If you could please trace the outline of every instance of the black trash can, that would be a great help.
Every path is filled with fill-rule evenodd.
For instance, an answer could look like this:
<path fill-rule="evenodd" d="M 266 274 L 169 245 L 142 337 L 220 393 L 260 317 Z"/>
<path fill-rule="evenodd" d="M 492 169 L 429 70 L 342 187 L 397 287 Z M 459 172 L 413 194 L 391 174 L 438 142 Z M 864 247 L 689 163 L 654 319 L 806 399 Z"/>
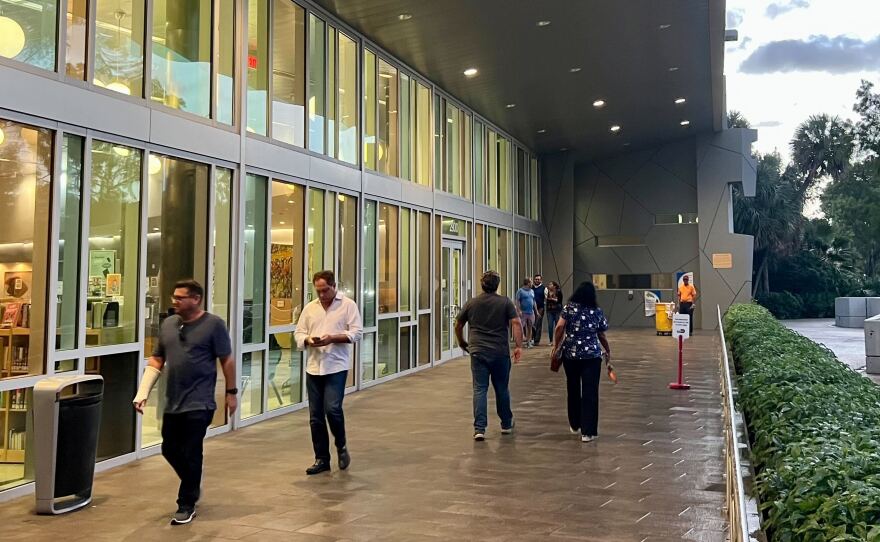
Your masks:
<path fill-rule="evenodd" d="M 54 377 L 42 380 L 34 387 L 34 413 L 36 460 L 35 466 L 36 508 L 39 514 L 58 514 L 78 509 L 91 502 L 103 393 L 103 378 L 98 375 L 77 375 L 64 377 Z"/>

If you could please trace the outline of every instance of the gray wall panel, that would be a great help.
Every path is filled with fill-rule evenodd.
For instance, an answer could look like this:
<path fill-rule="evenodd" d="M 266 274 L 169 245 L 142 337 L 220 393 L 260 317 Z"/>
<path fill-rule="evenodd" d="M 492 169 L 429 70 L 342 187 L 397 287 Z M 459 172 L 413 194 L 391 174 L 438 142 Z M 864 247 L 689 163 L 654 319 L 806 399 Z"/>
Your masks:
<path fill-rule="evenodd" d="M 448 195 L 437 191 L 434 196 L 435 208 L 440 212 L 469 217 L 473 215 L 474 210 L 472 202 L 452 195 Z"/>
<path fill-rule="evenodd" d="M 410 184 L 404 183 L 402 189 L 403 201 L 427 208 L 433 208 L 433 193 L 430 189 L 420 185 L 409 183 Z"/>
<path fill-rule="evenodd" d="M 229 162 L 240 162 L 240 138 L 239 134 L 231 132 L 193 121 L 181 116 L 168 113 L 158 110 L 151 110 L 150 135 L 150 142 L 177 149 L 184 149 L 205 156 L 220 158 Z"/>
<path fill-rule="evenodd" d="M 310 175 L 308 154 L 290 149 L 281 147 L 265 141 L 252 138 L 246 138 L 246 155 L 247 165 L 258 167 L 265 170 L 309 180 Z"/>
<path fill-rule="evenodd" d="M 363 189 L 366 194 L 381 197 L 397 200 L 400 200 L 402 196 L 402 182 L 370 172 L 363 172 Z"/>
<path fill-rule="evenodd" d="M 361 174 L 360 170 L 332 161 L 313 156 L 309 156 L 309 162 L 310 172 L 312 180 L 329 185 L 354 191 L 361 191 Z"/>
<path fill-rule="evenodd" d="M 541 181 L 542 185 L 541 210 L 545 232 L 543 236 L 545 241 L 542 247 L 542 271 L 545 281 L 554 280 L 559 283 L 564 292 L 571 292 L 574 275 L 575 254 L 574 245 L 574 210 L 575 206 L 574 179 L 574 162 L 569 153 L 559 153 L 542 157 L 541 164 Z"/>
<path fill-rule="evenodd" d="M 502 225 L 508 227 L 513 227 L 513 216 L 511 213 L 477 204 L 474 211 L 476 220 L 493 223 L 498 225 Z"/>

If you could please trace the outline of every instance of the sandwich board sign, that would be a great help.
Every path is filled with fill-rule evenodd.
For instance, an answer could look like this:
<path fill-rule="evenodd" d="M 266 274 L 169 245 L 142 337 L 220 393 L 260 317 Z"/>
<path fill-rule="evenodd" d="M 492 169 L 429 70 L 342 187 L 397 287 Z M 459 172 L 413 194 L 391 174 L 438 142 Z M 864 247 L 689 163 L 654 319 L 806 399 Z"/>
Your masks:
<path fill-rule="evenodd" d="M 690 315 L 688 314 L 677 313 L 673 315 L 672 322 L 672 336 L 677 339 L 680 335 L 685 340 L 689 338 L 690 334 L 689 332 L 690 326 Z"/>

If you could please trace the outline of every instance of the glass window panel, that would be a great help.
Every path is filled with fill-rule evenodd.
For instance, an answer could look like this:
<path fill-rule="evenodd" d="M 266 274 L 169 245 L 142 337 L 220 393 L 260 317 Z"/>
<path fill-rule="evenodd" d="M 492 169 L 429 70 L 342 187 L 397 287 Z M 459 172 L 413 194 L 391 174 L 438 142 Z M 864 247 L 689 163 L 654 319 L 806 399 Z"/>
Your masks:
<path fill-rule="evenodd" d="M 379 314 L 398 312 L 398 251 L 399 247 L 398 238 L 398 208 L 392 205 L 380 204 L 379 209 L 379 219 L 378 238 L 379 256 L 378 260 L 379 266 Z"/>
<path fill-rule="evenodd" d="M 531 202 L 531 218 L 534 220 L 538 220 L 539 216 L 539 193 L 540 195 L 538 176 L 538 161 L 532 157 L 530 160 L 530 172 Z"/>
<path fill-rule="evenodd" d="M 269 89 L 268 43 L 269 27 L 268 0 L 250 0 L 248 4 L 247 74 L 246 127 L 247 131 L 262 135 L 267 135 L 267 125 Z M 276 0 L 275 27 L 276 36 L 280 26 L 284 21 L 283 5 L 293 5 L 288 2 Z M 283 4 L 280 12 L 277 7 L 279 3 Z M 280 52 L 276 52 L 276 62 Z M 281 28 L 282 36 L 285 29 Z"/>
<path fill-rule="evenodd" d="M 371 51 L 365 49 L 364 74 L 364 113 L 365 121 L 363 146 L 364 144 L 364 163 L 366 167 L 374 170 L 377 169 L 376 153 L 377 133 L 377 120 L 376 55 Z"/>
<path fill-rule="evenodd" d="M 431 90 L 426 86 L 419 83 L 417 87 L 417 97 L 416 135 L 416 150 L 417 156 L 416 179 L 419 184 L 430 187 L 432 183 L 431 175 L 432 169 L 432 142 L 431 117 Z"/>
<path fill-rule="evenodd" d="M 411 105 L 414 101 L 411 97 L 411 88 L 410 84 L 411 80 L 406 74 L 400 73 L 400 144 L 400 177 L 408 180 L 412 180 L 412 126 Z"/>
<path fill-rule="evenodd" d="M 354 40 L 339 32 L 339 45 L 338 104 L 339 114 L 338 125 L 339 129 L 337 158 L 351 164 L 358 164 L 358 141 L 358 94 L 359 94 L 357 73 L 358 65 L 358 47 Z"/>
<path fill-rule="evenodd" d="M 512 186 L 511 179 L 512 175 L 511 170 L 511 144 L 506 138 L 500 137 L 498 139 L 499 150 L 498 159 L 499 165 L 498 169 L 499 179 L 499 200 L 500 208 L 507 211 L 511 210 Z"/>
<path fill-rule="evenodd" d="M 360 343 L 360 362 L 362 374 L 362 382 L 366 383 L 375 379 L 375 345 L 376 333 L 365 333 Z"/>
<path fill-rule="evenodd" d="M 461 147 L 460 128 L 460 110 L 453 105 L 447 103 L 444 128 L 446 132 L 446 189 L 450 192 L 456 195 L 461 195 L 460 188 L 461 181 L 460 176 Z"/>
<path fill-rule="evenodd" d="M 56 361 L 54 365 L 54 369 L 55 373 L 68 372 L 75 371 L 77 368 L 77 360 L 73 359 L 67 360 L 60 360 Z"/>
<path fill-rule="evenodd" d="M 325 23 L 313 15 L 309 15 L 309 103 L 308 107 L 309 125 L 309 149 L 320 153 L 324 153 L 325 115 L 326 105 L 325 98 L 326 86 L 325 45 L 326 41 L 325 32 Z"/>
<path fill-rule="evenodd" d="M 487 205 L 494 207 L 498 207 L 498 183 L 497 179 L 498 173 L 498 155 L 497 134 L 492 130 L 486 129 L 486 148 L 487 152 L 485 157 L 487 165 L 486 189 L 487 195 Z"/>
<path fill-rule="evenodd" d="M 462 122 L 461 129 L 463 133 L 461 141 L 461 150 L 462 158 L 460 166 L 460 173 L 459 180 L 460 186 L 459 190 L 461 195 L 466 198 L 471 199 L 472 195 L 472 162 L 472 117 L 463 111 L 461 113 Z"/>
<path fill-rule="evenodd" d="M 274 7 L 273 37 L 272 138 L 301 147 L 305 147 L 305 10 L 296 4 L 287 0 L 275 0 Z"/>
<path fill-rule="evenodd" d="M 446 151 L 445 146 L 445 137 L 446 131 L 445 127 L 446 121 L 444 116 L 445 100 L 435 95 L 434 112 L 434 187 L 438 190 L 446 191 L 446 179 L 444 173 Z"/>
<path fill-rule="evenodd" d="M 473 186 L 476 203 L 486 204 L 486 196 L 484 188 L 485 165 L 484 158 L 483 125 L 475 120 L 473 134 Z"/>
<path fill-rule="evenodd" d="M 337 125 L 337 93 L 334 89 L 339 88 L 336 82 L 337 70 L 337 33 L 336 29 L 328 25 L 327 28 L 327 58 L 326 85 L 325 89 L 327 100 L 326 112 L 327 124 L 326 135 L 327 145 L 326 154 L 329 156 L 336 156 L 338 130 Z"/>
<path fill-rule="evenodd" d="M 434 299 L 434 307 L 442 307 L 445 301 L 441 301 L 441 259 L 442 248 L 441 233 L 441 215 L 434 215 L 434 234 L 433 238 L 434 256 L 434 270 L 432 283 Z M 445 347 L 441 342 L 441 327 L 443 323 L 443 318 L 437 318 L 434 323 L 434 335 L 435 347 L 434 351 L 438 357 Z"/>
<path fill-rule="evenodd" d="M 515 283 L 514 278 L 509 273 L 510 247 L 510 238 L 508 230 L 498 229 L 498 255 L 497 259 L 498 263 L 498 271 L 502 279 L 498 293 L 507 297 L 509 291 L 514 293 L 515 289 L 511 289 L 508 285 Z"/>
<path fill-rule="evenodd" d="M 242 356 L 242 367 L 241 384 L 239 387 L 241 418 L 244 419 L 263 413 L 262 400 L 262 390 L 263 352 L 258 352 L 244 353 Z"/>
<path fill-rule="evenodd" d="M 144 0 L 95 0 L 96 8 L 94 75 L 93 83 L 97 86 L 104 87 L 120 93 L 139 97 L 143 96 L 143 79 L 145 14 Z"/>
<path fill-rule="evenodd" d="M 430 339 L 431 333 L 431 314 L 423 314 L 418 317 L 418 366 L 426 365 L 431 363 L 431 355 L 430 351 L 431 343 Z"/>
<path fill-rule="evenodd" d="M 96 460 L 101 461 L 135 452 L 136 412 L 131 405 L 132 398 L 137 390 L 139 365 L 137 352 L 122 353 L 85 358 L 85 375 L 102 375 L 104 382 Z M 160 382 L 144 408 L 142 428 L 142 442 L 144 447 L 157 443 L 161 440 L 160 429 L 160 422 L 164 408 L 164 382 Z"/>
<path fill-rule="evenodd" d="M 152 43 L 152 73 L 151 94 L 152 100 L 173 108 L 207 117 L 210 110 L 211 36 L 212 0 L 153 0 Z"/>
<path fill-rule="evenodd" d="M 398 372 L 398 319 L 394 318 L 379 320 L 378 331 L 378 353 L 376 369 L 376 379 L 394 374 Z"/>
<path fill-rule="evenodd" d="M 67 350 L 75 348 L 78 328 L 79 270 L 80 260 L 79 256 L 81 215 L 84 143 L 83 137 L 71 135 L 64 135 L 61 164 L 62 169 L 61 176 L 59 208 L 60 217 L 58 238 L 57 289 L 58 295 L 57 300 L 56 331 L 55 350 Z"/>
<path fill-rule="evenodd" d="M 232 188 L 233 171 L 225 168 L 217 168 L 215 176 L 214 201 L 214 229 L 212 237 L 213 271 L 210 305 L 210 311 L 223 319 L 229 326 L 229 303 L 230 277 L 232 262 L 231 256 Z"/>
<path fill-rule="evenodd" d="M 363 230 L 363 239 L 364 247 L 362 277 L 363 283 L 363 318 L 365 327 L 375 326 L 376 312 L 377 250 L 377 202 L 368 200 L 365 204 L 365 212 Z"/>
<path fill-rule="evenodd" d="M 479 295 L 482 291 L 480 285 L 480 279 L 486 270 L 485 261 L 486 256 L 485 235 L 485 226 L 481 224 L 475 224 L 474 244 L 475 272 L 475 279 L 473 282 L 473 295 Z"/>
<path fill-rule="evenodd" d="M 339 252 L 339 270 L 337 278 L 337 284 L 339 291 L 353 300 L 357 300 L 357 263 L 358 249 L 357 245 L 358 211 L 358 199 L 354 196 L 338 194 L 339 216 L 338 220 Z"/>
<path fill-rule="evenodd" d="M 66 19 L 67 46 L 65 63 L 67 76 L 80 80 L 85 80 L 86 74 L 86 53 L 88 33 L 88 0 L 68 0 Z"/>
<path fill-rule="evenodd" d="M 0 392 L 0 462 L 0 491 L 28 483 L 34 480 L 33 465 L 34 461 L 30 454 L 34 453 L 33 416 L 33 395 L 32 388 L 19 388 Z M 129 407 L 130 412 L 134 410 Z"/>
<path fill-rule="evenodd" d="M 140 150 L 105 142 L 93 141 L 91 153 L 91 185 L 86 326 L 87 346 L 118 344 L 133 342 L 137 339 L 138 287 L 140 272 L 139 263 L 141 168 L 142 156 Z"/>
<path fill-rule="evenodd" d="M 243 339 L 245 343 L 259 343 L 264 340 L 265 310 L 266 244 L 266 230 L 267 178 L 249 173 L 246 178 L 245 188 L 244 253 Z"/>
<path fill-rule="evenodd" d="M 207 241 L 208 182 L 209 166 L 190 161 L 151 154 L 148 159 L 149 178 L 147 192 L 147 259 L 146 278 L 147 290 L 145 311 L 146 331 L 144 356 L 151 355 L 158 340 L 160 327 L 165 318 L 171 314 L 171 297 L 176 281 L 192 278 L 206 285 Z"/>
<path fill-rule="evenodd" d="M 400 327 L 399 365 L 399 371 L 406 371 L 412 367 L 412 349 L 415 338 L 413 331 L 414 328 L 410 326 Z"/>
<path fill-rule="evenodd" d="M 325 243 L 329 232 L 325 232 L 325 195 L 324 190 L 309 188 L 309 206 L 307 240 L 307 267 L 308 291 L 307 302 L 315 298 L 315 293 L 311 278 L 318 272 L 332 266 L 332 260 L 325 262 Z"/>
<path fill-rule="evenodd" d="M 303 240 L 305 197 L 305 191 L 303 187 L 278 181 L 272 181 L 272 224 L 271 228 L 270 301 L 269 313 L 271 326 L 289 325 L 296 322 L 302 309 L 303 291 Z"/>
<path fill-rule="evenodd" d="M 418 246 L 418 274 L 416 282 L 418 286 L 418 295 L 419 297 L 418 308 L 424 310 L 430 308 L 431 280 L 432 275 L 430 262 L 431 248 L 430 223 L 430 213 L 425 213 L 419 212 L 419 219 Z"/>
<path fill-rule="evenodd" d="M 303 401 L 302 385 L 303 379 L 303 353 L 298 351 L 292 332 L 287 332 L 270 335 L 267 370 L 268 389 L 267 394 L 268 410 L 273 410 Z"/>
<path fill-rule="evenodd" d="M 0 41 L 0 56 L 9 58 L 48 70 L 55 70 L 57 0 L 32 0 L 25 2 L 18 0 L 0 0 L 0 15 L 7 20 L 2 28 L 3 35 Z"/>
<path fill-rule="evenodd" d="M 515 172 L 516 178 L 516 214 L 523 216 L 528 216 L 527 208 L 529 195 L 528 179 L 526 178 L 525 161 L 525 154 L 522 149 L 516 148 L 516 168 Z"/>
<path fill-rule="evenodd" d="M 398 176 L 398 133 L 399 129 L 398 120 L 398 69 L 379 58 L 378 101 L 378 170 L 390 175 Z"/>
<path fill-rule="evenodd" d="M 216 119 L 222 123 L 232 125 L 235 108 L 234 101 L 235 91 L 234 87 L 235 81 L 235 46 L 236 42 L 235 27 L 235 0 L 218 0 L 219 17 L 216 23 L 217 56 L 215 60 L 217 67 L 217 78 L 215 83 Z"/>
<path fill-rule="evenodd" d="M 400 298 L 399 307 L 400 312 L 410 311 L 411 283 L 411 253 L 412 255 L 410 220 L 411 213 L 410 209 L 405 208 L 401 208 L 400 213 L 400 281 L 399 294 Z"/>

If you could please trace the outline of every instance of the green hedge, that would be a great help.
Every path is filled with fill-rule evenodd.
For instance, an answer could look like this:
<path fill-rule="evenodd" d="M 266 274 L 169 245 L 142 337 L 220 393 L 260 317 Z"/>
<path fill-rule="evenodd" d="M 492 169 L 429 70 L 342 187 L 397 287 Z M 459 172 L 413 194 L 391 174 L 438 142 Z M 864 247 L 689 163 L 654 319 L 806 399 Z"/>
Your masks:
<path fill-rule="evenodd" d="M 738 402 L 746 418 L 752 443 L 753 461 L 757 471 L 756 486 L 765 516 L 764 527 L 771 541 L 819 541 L 880 540 L 880 387 L 841 364 L 831 351 L 785 328 L 763 307 L 756 305 L 735 305 L 725 315 L 725 332 L 737 371 L 739 393 Z"/>

